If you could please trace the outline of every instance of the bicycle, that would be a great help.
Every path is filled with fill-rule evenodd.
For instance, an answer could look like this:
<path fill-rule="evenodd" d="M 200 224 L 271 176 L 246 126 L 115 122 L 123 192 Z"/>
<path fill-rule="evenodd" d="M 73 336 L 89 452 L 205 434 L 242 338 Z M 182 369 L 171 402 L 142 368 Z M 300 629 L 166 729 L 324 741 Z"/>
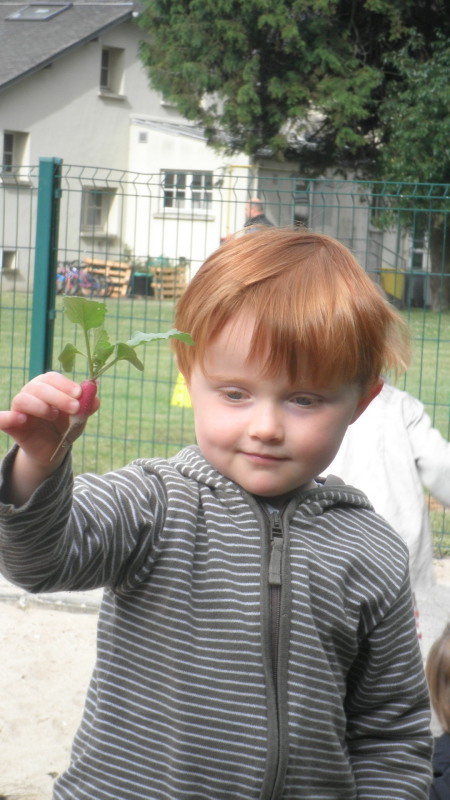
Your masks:
<path fill-rule="evenodd" d="M 84 296 L 90 298 L 94 296 L 101 297 L 107 297 L 109 288 L 105 279 L 100 276 L 92 275 L 83 268 L 79 266 L 78 262 L 64 262 L 58 269 L 56 280 L 56 293 L 72 296 Z"/>

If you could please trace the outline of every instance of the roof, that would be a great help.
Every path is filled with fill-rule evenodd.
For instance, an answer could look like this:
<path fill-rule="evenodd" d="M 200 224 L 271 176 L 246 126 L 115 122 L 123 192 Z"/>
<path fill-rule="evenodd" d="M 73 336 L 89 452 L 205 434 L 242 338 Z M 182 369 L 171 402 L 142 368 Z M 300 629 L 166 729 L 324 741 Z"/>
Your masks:
<path fill-rule="evenodd" d="M 47 19 L 28 20 L 27 19 L 6 19 L 31 3 L 27 0 L 0 0 L 0 91 L 51 63 L 71 50 L 75 49 L 121 23 L 132 18 L 135 7 L 133 0 L 75 0 L 62 4 L 68 7 Z M 48 3 L 39 2 L 42 9 L 51 8 L 57 0 L 52 0 Z"/>

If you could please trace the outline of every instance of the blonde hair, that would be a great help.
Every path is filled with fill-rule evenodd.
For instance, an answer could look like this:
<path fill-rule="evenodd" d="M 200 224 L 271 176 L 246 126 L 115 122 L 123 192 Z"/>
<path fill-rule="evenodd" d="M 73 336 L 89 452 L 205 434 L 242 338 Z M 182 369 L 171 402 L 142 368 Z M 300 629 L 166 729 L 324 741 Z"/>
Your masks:
<path fill-rule="evenodd" d="M 443 729 L 450 734 L 450 624 L 447 625 L 440 637 L 434 642 L 430 649 L 427 660 L 425 670 L 430 693 L 431 702 L 437 717 Z"/>
<path fill-rule="evenodd" d="M 242 312 L 255 318 L 255 324 L 248 360 L 260 360 L 263 373 L 273 375 L 285 368 L 291 381 L 306 375 L 320 383 L 334 384 L 358 382 L 364 389 L 375 385 L 382 372 L 405 370 L 408 362 L 408 339 L 406 327 L 398 314 L 383 297 L 347 248 L 331 237 L 298 229 L 264 228 L 229 239 L 208 257 L 187 288 L 177 304 L 175 322 L 177 328 L 189 332 L 196 345 L 188 348 L 174 340 L 173 345 L 181 372 L 189 378 L 195 360 L 203 367 L 207 347 L 228 321 Z"/>

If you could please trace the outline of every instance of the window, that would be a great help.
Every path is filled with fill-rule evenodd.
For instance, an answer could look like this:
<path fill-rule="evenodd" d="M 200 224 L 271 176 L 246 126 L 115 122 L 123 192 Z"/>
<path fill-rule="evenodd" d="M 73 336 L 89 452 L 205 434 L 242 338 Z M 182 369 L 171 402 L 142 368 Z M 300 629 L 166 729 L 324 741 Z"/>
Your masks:
<path fill-rule="evenodd" d="M 97 233 L 101 234 L 107 231 L 110 214 L 115 196 L 115 190 L 105 187 L 106 188 L 87 189 L 83 189 L 82 195 L 81 214 L 81 227 L 83 231 L 88 231 L 94 234 Z"/>
<path fill-rule="evenodd" d="M 185 172 L 164 171 L 163 176 L 163 207 L 167 209 L 192 210 L 207 210 L 212 202 L 213 172 L 195 172 L 191 173 Z"/>
<path fill-rule="evenodd" d="M 426 241 L 425 230 L 419 226 L 413 230 L 412 241 L 411 264 L 412 270 L 420 270 L 424 269 L 424 265 L 426 262 Z"/>
<path fill-rule="evenodd" d="M 0 271 L 5 272 L 12 271 L 16 269 L 16 251 L 3 249 L 2 251 L 0 248 Z"/>
<path fill-rule="evenodd" d="M 124 50 L 119 48 L 109 48 L 103 47 L 101 53 L 100 82 L 100 90 L 101 94 L 110 95 L 122 95 L 123 91 L 123 76 Z"/>
<path fill-rule="evenodd" d="M 109 71 L 110 51 L 107 49 L 102 49 L 101 60 L 100 85 L 101 89 L 109 89 L 109 79 L 110 75 Z"/>
<path fill-rule="evenodd" d="M 27 150 L 28 138 L 28 134 L 20 132 L 5 131 L 3 135 L 2 175 L 4 179 L 7 175 L 15 176 L 20 173 L 20 168 L 25 164 L 25 157 Z"/>
<path fill-rule="evenodd" d="M 44 4 L 31 3 L 17 10 L 4 19 L 12 21 L 18 20 L 35 21 L 47 20 L 67 9 L 70 7 L 71 3 L 51 3 L 43 5 Z"/>
<path fill-rule="evenodd" d="M 12 172 L 13 168 L 14 160 L 14 135 L 11 133 L 4 133 L 3 160 L 3 172 Z"/>

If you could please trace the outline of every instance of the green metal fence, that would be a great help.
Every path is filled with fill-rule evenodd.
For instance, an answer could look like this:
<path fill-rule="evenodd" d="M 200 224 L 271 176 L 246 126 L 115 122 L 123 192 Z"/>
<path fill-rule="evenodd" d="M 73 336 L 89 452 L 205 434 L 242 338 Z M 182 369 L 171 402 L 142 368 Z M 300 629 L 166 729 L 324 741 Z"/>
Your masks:
<path fill-rule="evenodd" d="M 80 337 L 62 313 L 61 289 L 89 294 L 114 292 L 106 298 L 108 329 L 114 340 L 126 340 L 136 331 L 162 331 L 172 327 L 174 302 L 183 285 L 225 236 L 243 226 L 245 201 L 256 193 L 265 204 L 265 212 L 275 225 L 301 225 L 330 234 L 347 245 L 408 321 L 415 350 L 411 366 L 399 385 L 421 399 L 441 433 L 449 439 L 450 379 L 450 265 L 449 186 L 300 178 L 296 175 L 281 177 L 268 169 L 246 170 L 225 169 L 216 174 L 147 175 L 63 164 L 57 159 L 43 159 L 38 165 L 10 173 L 0 186 L 1 295 L 0 312 L 0 407 L 4 408 L 29 376 L 50 368 L 59 369 L 58 355 L 65 343 Z M 100 391 L 102 407 L 74 448 L 75 470 L 104 472 L 139 456 L 168 455 L 194 439 L 192 417 L 167 344 L 149 344 L 141 352 L 145 367 L 143 375 L 124 363 L 103 377 Z M 432 502 L 430 509 L 438 554 L 450 550 L 450 514 Z M 82 283 L 80 270 L 97 270 L 97 284 Z M 81 380 L 85 375 L 81 360 L 73 377 Z M 108 270 L 119 274 L 121 286 L 116 285 Z M 9 443 L 0 436 L 4 451 Z"/>

